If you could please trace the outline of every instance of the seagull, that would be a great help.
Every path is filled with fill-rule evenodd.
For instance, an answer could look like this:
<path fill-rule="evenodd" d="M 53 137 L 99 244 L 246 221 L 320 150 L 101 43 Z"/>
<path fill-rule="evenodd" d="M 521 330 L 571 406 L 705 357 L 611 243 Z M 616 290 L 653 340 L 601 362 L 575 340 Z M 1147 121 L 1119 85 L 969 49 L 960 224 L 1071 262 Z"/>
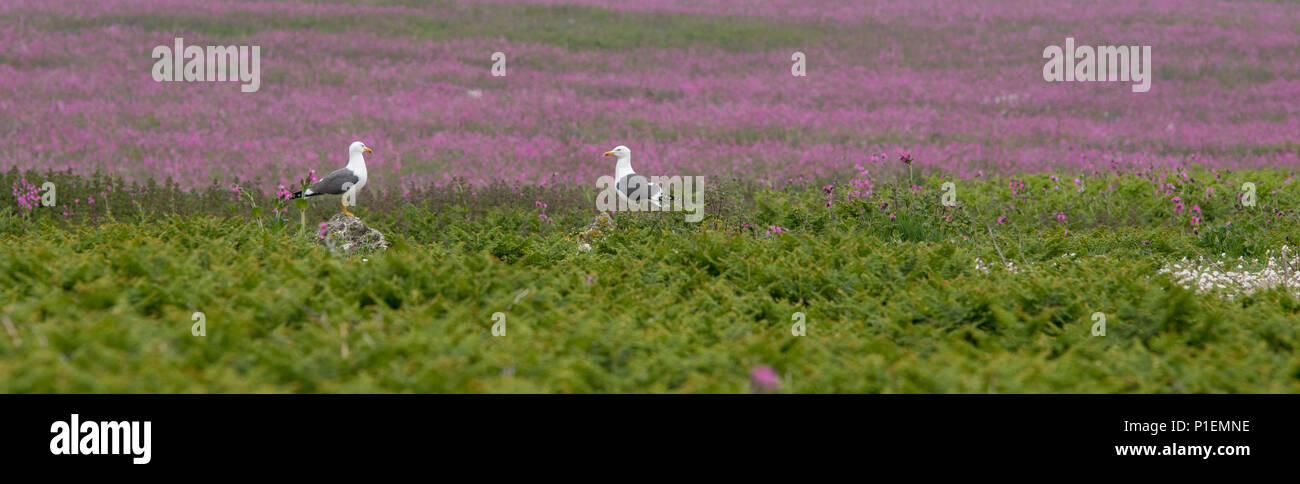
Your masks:
<path fill-rule="evenodd" d="M 630 162 L 630 149 L 621 145 L 610 151 L 605 152 L 602 156 L 615 156 L 617 160 L 615 175 L 617 191 L 620 197 L 630 203 L 635 203 L 639 204 L 644 201 L 648 201 L 656 209 L 660 209 L 665 200 L 673 200 L 672 196 L 666 196 L 659 185 L 651 182 L 649 178 L 638 174 L 632 169 Z"/>
<path fill-rule="evenodd" d="M 354 141 L 349 148 L 349 159 L 347 165 L 343 168 L 330 173 L 303 191 L 294 193 L 291 197 L 295 199 L 323 195 L 340 195 L 340 201 L 344 215 L 355 217 L 347 208 L 347 200 L 351 198 L 355 206 L 355 196 L 368 180 L 366 167 L 363 153 L 372 153 L 372 150 L 360 141 Z"/>

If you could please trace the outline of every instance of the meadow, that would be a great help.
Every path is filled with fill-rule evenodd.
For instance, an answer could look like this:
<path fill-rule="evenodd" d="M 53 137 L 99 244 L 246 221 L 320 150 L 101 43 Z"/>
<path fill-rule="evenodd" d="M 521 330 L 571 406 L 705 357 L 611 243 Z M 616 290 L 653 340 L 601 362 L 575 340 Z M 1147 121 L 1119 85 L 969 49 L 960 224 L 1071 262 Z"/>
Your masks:
<path fill-rule="evenodd" d="M 1300 392 L 1300 259 L 1296 255 L 1300 117 L 1300 9 L 1276 2 L 1110 2 L 1088 7 L 1059 2 L 775 2 L 760 6 L 717 1 L 575 2 L 232 1 L 130 0 L 55 3 L 21 0 L 0 4 L 0 122 L 0 186 L 12 188 L 0 211 L 0 392 Z M 303 209 L 274 195 L 308 176 L 342 166 L 346 144 L 357 138 L 371 146 L 370 181 L 353 211 L 394 244 L 383 253 L 341 254 L 322 244 L 316 228 L 338 210 L 336 202 L 311 200 Z M 602 151 L 628 144 L 640 173 L 707 177 L 704 221 L 690 224 L 678 213 L 614 213 L 610 228 L 593 233 L 595 179 L 614 170 Z M 1042 81 L 1042 50 L 1068 36 L 1090 44 L 1153 45 L 1156 74 L 1150 93 L 1131 93 L 1128 83 L 1053 84 Z M 243 93 L 232 83 L 155 83 L 148 52 L 178 36 L 191 45 L 261 45 L 263 75 L 259 92 Z M 793 51 L 807 54 L 807 77 L 790 76 Z M 507 76 L 491 76 L 493 52 L 507 53 Z M 55 207 L 39 203 L 44 182 L 58 187 Z M 206 336 L 192 336 L 193 313 L 204 313 Z M 1106 335 L 1095 334 L 1097 312 L 1106 319 Z"/>

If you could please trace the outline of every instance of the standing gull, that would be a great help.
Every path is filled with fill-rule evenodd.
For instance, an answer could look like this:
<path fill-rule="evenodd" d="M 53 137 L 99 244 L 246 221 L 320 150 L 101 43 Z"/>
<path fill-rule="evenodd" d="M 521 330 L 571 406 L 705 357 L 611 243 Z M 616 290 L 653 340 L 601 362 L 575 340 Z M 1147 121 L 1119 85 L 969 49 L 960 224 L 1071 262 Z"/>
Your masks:
<path fill-rule="evenodd" d="M 303 191 L 294 193 L 292 197 L 293 199 L 323 195 L 339 195 L 343 213 L 348 216 L 356 216 L 347 210 L 347 202 L 350 198 L 355 206 L 355 196 L 368 181 L 367 170 L 363 154 L 373 151 L 360 141 L 354 141 L 349 148 L 349 159 L 347 165 L 343 168 L 330 173 Z"/>
<path fill-rule="evenodd" d="M 615 156 L 617 161 L 615 174 L 616 186 L 619 197 L 631 203 L 639 204 L 646 200 L 656 209 L 660 209 L 665 200 L 672 200 L 673 196 L 666 196 L 660 186 L 654 183 L 647 177 L 636 173 L 632 168 L 630 162 L 630 149 L 621 145 L 610 151 L 605 152 L 602 156 Z"/>

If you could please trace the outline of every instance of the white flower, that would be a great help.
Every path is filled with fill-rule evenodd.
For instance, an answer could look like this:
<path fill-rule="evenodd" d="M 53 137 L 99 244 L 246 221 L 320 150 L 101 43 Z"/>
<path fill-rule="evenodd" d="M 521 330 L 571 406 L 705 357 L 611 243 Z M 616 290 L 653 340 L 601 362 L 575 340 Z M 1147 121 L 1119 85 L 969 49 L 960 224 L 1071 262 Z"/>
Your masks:
<path fill-rule="evenodd" d="M 1184 269 L 1180 264 L 1171 264 L 1161 269 L 1158 274 L 1168 273 L 1179 284 L 1188 289 L 1195 285 L 1198 292 L 1216 291 L 1224 297 L 1232 299 L 1239 295 L 1250 295 L 1258 290 L 1279 289 L 1300 289 L 1300 272 L 1296 272 L 1296 268 L 1300 266 L 1300 258 L 1288 258 L 1289 247 L 1283 247 L 1282 257 L 1275 257 L 1270 250 L 1262 268 L 1258 259 L 1253 260 L 1251 268 L 1238 263 L 1235 271 L 1224 271 L 1225 261 L 1205 261 L 1203 257 L 1199 258 L 1196 266 Z M 1286 268 L 1282 273 L 1275 269 L 1280 263 Z M 1244 257 L 1239 257 L 1238 261 L 1244 261 Z"/>

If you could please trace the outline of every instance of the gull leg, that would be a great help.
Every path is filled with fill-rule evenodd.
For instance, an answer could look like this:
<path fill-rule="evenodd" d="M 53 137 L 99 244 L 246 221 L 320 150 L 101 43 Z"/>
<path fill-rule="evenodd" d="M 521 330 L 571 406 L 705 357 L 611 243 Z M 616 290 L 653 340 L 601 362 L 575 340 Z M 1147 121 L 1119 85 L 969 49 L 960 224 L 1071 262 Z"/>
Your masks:
<path fill-rule="evenodd" d="M 355 215 L 349 211 L 348 210 L 346 204 L 346 200 L 345 198 L 341 196 L 340 198 L 340 202 L 342 207 L 342 213 L 346 215 L 351 217 L 355 217 Z"/>

